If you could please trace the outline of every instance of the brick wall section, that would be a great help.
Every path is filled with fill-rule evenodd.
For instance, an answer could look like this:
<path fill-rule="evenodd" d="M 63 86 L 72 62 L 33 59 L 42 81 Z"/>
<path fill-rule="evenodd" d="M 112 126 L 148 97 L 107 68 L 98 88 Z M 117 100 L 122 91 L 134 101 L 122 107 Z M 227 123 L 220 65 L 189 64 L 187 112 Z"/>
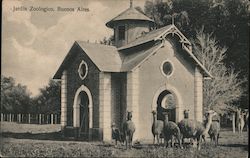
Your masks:
<path fill-rule="evenodd" d="M 194 110 L 195 118 L 197 121 L 201 121 L 202 123 L 203 119 L 202 117 L 203 111 L 202 113 L 203 107 L 203 77 L 201 73 L 200 72 L 199 68 L 196 67 L 195 70 L 195 72 L 194 77 L 195 75 L 194 84 L 195 85 L 194 92 Z"/>
<path fill-rule="evenodd" d="M 99 128 L 99 89 L 99 71 L 97 67 L 95 65 L 89 58 L 82 50 L 78 45 L 74 45 L 70 51 L 75 51 L 73 52 L 77 54 L 69 61 L 70 63 L 67 68 L 67 72 L 68 77 L 67 88 L 68 93 L 67 94 L 67 107 L 68 111 L 67 120 L 68 126 L 73 126 L 73 109 L 74 97 L 77 90 L 81 85 L 85 85 L 90 91 L 93 98 L 92 97 L 93 103 L 93 119 L 92 117 L 93 123 L 93 128 Z M 85 79 L 83 80 L 79 77 L 78 72 L 78 67 L 82 60 L 83 60 L 87 63 L 88 67 L 88 73 Z"/>

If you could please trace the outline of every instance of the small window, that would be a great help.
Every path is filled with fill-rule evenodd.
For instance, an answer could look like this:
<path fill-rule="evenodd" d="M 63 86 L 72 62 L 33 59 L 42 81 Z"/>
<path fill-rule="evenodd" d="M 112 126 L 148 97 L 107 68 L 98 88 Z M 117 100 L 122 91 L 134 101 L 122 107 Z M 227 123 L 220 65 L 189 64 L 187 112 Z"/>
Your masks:
<path fill-rule="evenodd" d="M 118 39 L 120 40 L 124 40 L 125 38 L 125 26 L 119 26 L 118 29 Z"/>
<path fill-rule="evenodd" d="M 79 66 L 78 68 L 78 72 L 79 76 L 82 80 L 87 76 L 88 69 L 87 64 L 85 61 L 82 61 Z"/>
<path fill-rule="evenodd" d="M 173 71 L 173 67 L 171 63 L 169 61 L 165 61 L 164 63 L 163 61 L 162 68 L 161 66 L 162 71 L 165 76 L 170 76 L 171 75 Z"/>

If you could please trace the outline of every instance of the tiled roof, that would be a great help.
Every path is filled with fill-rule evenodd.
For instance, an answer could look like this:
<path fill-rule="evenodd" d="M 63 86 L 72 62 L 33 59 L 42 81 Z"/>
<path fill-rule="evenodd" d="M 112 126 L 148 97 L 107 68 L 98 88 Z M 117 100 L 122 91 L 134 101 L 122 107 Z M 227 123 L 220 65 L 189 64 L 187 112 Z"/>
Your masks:
<path fill-rule="evenodd" d="M 76 41 L 76 42 L 88 56 L 96 65 L 100 71 L 116 72 L 120 72 L 121 67 L 122 63 L 122 58 L 123 60 L 122 54 L 118 52 L 116 47 L 107 45 L 93 43 L 89 43 L 81 41 Z"/>
<path fill-rule="evenodd" d="M 138 38 L 134 41 L 125 46 L 118 48 L 111 46 L 93 43 L 89 43 L 81 41 L 76 41 L 72 48 L 75 46 L 79 46 L 83 50 L 82 52 L 84 53 L 90 58 L 100 71 L 107 72 L 124 72 L 131 71 L 142 63 L 151 56 L 151 54 L 155 52 L 159 47 L 161 42 L 157 40 L 169 33 L 173 33 L 173 31 L 178 32 L 178 36 L 181 36 L 184 41 L 190 44 L 182 33 L 173 25 L 168 25 L 168 26 L 152 31 Z M 194 61 L 204 72 L 205 76 L 212 77 L 212 76 L 207 70 L 193 54 L 187 47 L 184 47 L 187 53 Z M 53 78 L 57 79 L 60 78 L 63 70 L 67 64 L 68 58 L 74 54 L 70 51 L 66 57 Z M 135 47 L 136 46 L 148 43 L 151 42 L 151 46 L 140 50 Z M 127 48 L 132 48 L 128 51 L 129 53 L 126 52 Z"/>
<path fill-rule="evenodd" d="M 154 21 L 142 13 L 135 9 L 136 8 L 130 7 L 132 8 L 129 8 L 123 12 L 121 13 L 117 16 L 108 22 L 106 23 L 106 27 L 107 26 L 111 28 L 113 27 L 113 23 L 116 21 L 127 20 L 135 20 L 150 21 L 148 22 L 154 23 Z"/>
<path fill-rule="evenodd" d="M 155 40 L 155 38 L 159 36 L 164 32 L 172 28 L 175 25 L 167 25 L 167 26 L 154 30 L 151 31 L 146 34 L 139 37 L 133 41 L 129 43 L 128 44 L 118 48 L 118 50 L 121 50 L 133 47 L 138 45 L 143 44 L 150 41 Z"/>
<path fill-rule="evenodd" d="M 137 67 L 138 66 L 153 53 L 162 45 L 158 43 L 159 44 L 156 44 L 149 48 L 142 50 L 133 52 L 133 53 L 126 54 L 125 58 L 124 59 L 122 64 L 121 71 L 126 72 L 126 71 L 130 71 Z"/>

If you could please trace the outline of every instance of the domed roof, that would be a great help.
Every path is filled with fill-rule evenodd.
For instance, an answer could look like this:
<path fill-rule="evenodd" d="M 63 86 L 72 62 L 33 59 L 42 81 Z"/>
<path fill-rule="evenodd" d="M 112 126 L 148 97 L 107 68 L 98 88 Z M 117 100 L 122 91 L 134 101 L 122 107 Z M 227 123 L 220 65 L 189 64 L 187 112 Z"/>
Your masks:
<path fill-rule="evenodd" d="M 151 23 L 154 23 L 154 21 L 145 15 L 134 8 L 132 7 L 129 8 L 123 12 L 121 13 L 117 16 L 108 22 L 107 21 L 106 26 L 112 28 L 114 23 L 117 21 L 128 20 L 134 20 L 143 21 L 147 21 Z"/>

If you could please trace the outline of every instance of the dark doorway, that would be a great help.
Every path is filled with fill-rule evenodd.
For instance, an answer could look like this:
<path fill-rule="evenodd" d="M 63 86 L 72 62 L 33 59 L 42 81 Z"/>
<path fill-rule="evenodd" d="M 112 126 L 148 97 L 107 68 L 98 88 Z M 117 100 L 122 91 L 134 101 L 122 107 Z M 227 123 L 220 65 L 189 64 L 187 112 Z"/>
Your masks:
<path fill-rule="evenodd" d="M 79 134 L 79 138 L 86 139 L 88 139 L 89 129 L 89 99 L 87 94 L 85 93 L 87 92 L 80 92 L 79 96 L 80 98 L 80 121 Z"/>
<path fill-rule="evenodd" d="M 175 122 L 176 118 L 176 101 L 174 95 L 170 92 L 166 90 L 162 91 L 158 97 L 157 102 L 157 119 L 160 120 L 164 121 L 165 118 L 164 113 L 165 112 L 169 113 L 168 114 L 168 118 L 170 122 L 171 121 Z"/>

